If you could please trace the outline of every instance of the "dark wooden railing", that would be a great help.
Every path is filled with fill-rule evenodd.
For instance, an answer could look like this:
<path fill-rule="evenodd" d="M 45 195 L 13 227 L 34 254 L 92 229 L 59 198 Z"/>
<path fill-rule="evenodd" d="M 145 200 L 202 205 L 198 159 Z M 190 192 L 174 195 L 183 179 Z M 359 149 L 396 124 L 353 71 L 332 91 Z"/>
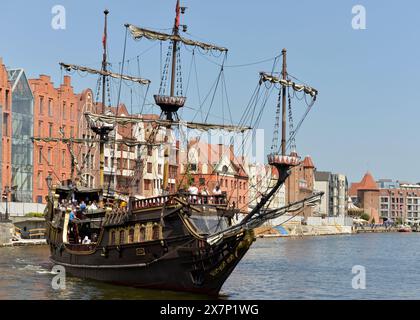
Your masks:
<path fill-rule="evenodd" d="M 210 196 L 202 195 L 180 194 L 175 195 L 171 195 L 149 198 L 132 200 L 131 204 L 133 210 L 138 209 L 149 208 L 174 205 L 178 203 L 174 198 L 175 196 L 180 197 L 185 200 L 190 204 L 197 204 L 218 205 L 222 205 L 227 203 L 225 195 L 208 195 Z"/>

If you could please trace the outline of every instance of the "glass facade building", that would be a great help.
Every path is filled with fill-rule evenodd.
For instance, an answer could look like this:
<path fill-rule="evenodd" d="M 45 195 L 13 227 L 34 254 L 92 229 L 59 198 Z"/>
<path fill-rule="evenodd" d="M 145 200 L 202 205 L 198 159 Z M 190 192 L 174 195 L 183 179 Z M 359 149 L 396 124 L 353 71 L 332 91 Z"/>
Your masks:
<path fill-rule="evenodd" d="M 8 71 L 9 80 L 12 86 L 12 148 L 11 153 L 12 175 L 12 201 L 19 202 L 32 202 L 33 196 L 33 143 L 31 139 L 33 136 L 33 113 L 34 97 L 25 73 L 23 69 L 12 69 Z"/>

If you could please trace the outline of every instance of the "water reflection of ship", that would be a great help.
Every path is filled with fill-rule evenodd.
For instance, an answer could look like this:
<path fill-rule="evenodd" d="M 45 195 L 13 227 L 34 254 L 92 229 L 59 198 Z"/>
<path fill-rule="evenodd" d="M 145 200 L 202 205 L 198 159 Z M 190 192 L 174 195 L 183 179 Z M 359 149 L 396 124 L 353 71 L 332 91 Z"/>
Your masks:
<path fill-rule="evenodd" d="M 182 127 L 194 130 L 223 130 L 235 133 L 250 131 L 253 119 L 244 117 L 239 124 L 233 125 L 190 122 L 181 121 L 177 112 L 184 107 L 186 98 L 182 96 L 182 85 L 179 79 L 180 44 L 208 51 L 227 53 L 226 48 L 188 39 L 180 35 L 180 13 L 184 10 L 177 0 L 176 17 L 172 35 L 133 26 L 125 25 L 135 40 L 145 38 L 150 40 L 169 41 L 169 50 L 159 94 L 154 96 L 156 104 L 161 108 L 160 118 L 148 120 L 138 117 L 122 117 L 116 115 L 85 113 L 92 131 L 97 134 L 99 140 L 81 141 L 74 139 L 61 139 L 69 144 L 69 151 L 75 143 L 100 143 L 100 188 L 94 189 L 83 186 L 74 154 L 71 172 L 78 171 L 73 180 L 69 185 L 50 186 L 46 215 L 48 228 L 47 236 L 53 262 L 66 267 L 66 271 L 74 276 L 130 286 L 186 291 L 217 295 L 225 281 L 248 250 L 255 239 L 253 230 L 268 220 L 313 203 L 319 200 L 319 194 L 278 209 L 263 210 L 289 175 L 289 169 L 299 163 L 298 157 L 286 155 L 286 90 L 290 89 L 303 92 L 315 101 L 317 93 L 315 89 L 292 82 L 287 76 L 285 66 L 285 50 L 283 54 L 284 62 L 282 79 L 266 73 L 260 73 L 259 85 L 279 86 L 282 102 L 278 104 L 276 116 L 275 142 L 282 128 L 281 152 L 277 151 L 277 145 L 273 144 L 273 152 L 269 157 L 269 164 L 278 170 L 277 181 L 259 200 L 252 210 L 237 224 L 232 221 L 238 209 L 231 206 L 226 196 L 198 195 L 191 196 L 180 189 L 168 193 L 169 153 L 173 130 Z M 139 199 L 131 195 L 123 196 L 106 185 L 104 179 L 104 147 L 116 125 L 148 123 L 153 125 L 154 130 L 145 143 L 118 141 L 134 147 L 165 145 L 165 158 L 163 188 L 167 193 L 157 197 Z M 105 28 L 103 61 L 101 71 L 70 64 L 60 64 L 66 69 L 100 75 L 102 82 L 102 106 L 105 106 L 105 95 L 106 79 L 110 77 L 147 86 L 148 80 L 110 72 L 107 68 L 107 11 L 105 11 Z M 157 141 L 157 131 L 165 129 L 166 136 L 164 141 Z M 245 115 L 255 111 L 255 106 L 250 104 L 244 112 Z M 165 95 L 167 79 L 170 84 L 169 96 Z M 97 205 L 84 208 L 91 202 Z M 79 239 L 90 239 L 82 244 Z M 74 209 L 76 203 L 80 209 Z"/>

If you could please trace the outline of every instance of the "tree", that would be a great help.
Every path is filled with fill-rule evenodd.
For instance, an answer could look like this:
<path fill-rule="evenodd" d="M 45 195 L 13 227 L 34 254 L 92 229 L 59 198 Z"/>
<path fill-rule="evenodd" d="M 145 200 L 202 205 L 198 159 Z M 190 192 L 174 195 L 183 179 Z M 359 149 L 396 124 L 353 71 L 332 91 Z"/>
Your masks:
<path fill-rule="evenodd" d="M 361 214 L 360 218 L 364 220 L 369 221 L 370 219 L 370 215 L 366 213 L 362 213 L 364 214 Z"/>

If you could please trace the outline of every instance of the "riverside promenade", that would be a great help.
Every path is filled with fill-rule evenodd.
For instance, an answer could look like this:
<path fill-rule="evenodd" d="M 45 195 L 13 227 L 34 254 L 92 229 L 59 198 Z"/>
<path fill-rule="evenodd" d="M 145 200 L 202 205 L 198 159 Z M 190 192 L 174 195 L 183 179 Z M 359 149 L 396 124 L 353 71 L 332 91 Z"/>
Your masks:
<path fill-rule="evenodd" d="M 265 226 L 258 228 L 255 232 L 256 236 L 261 238 L 280 237 L 291 237 L 314 236 L 341 235 L 368 233 L 380 233 L 399 232 L 399 229 L 395 226 L 373 225 L 362 225 L 344 226 L 337 224 L 325 225 L 304 225 L 298 222 L 295 221 L 276 226 Z"/>

